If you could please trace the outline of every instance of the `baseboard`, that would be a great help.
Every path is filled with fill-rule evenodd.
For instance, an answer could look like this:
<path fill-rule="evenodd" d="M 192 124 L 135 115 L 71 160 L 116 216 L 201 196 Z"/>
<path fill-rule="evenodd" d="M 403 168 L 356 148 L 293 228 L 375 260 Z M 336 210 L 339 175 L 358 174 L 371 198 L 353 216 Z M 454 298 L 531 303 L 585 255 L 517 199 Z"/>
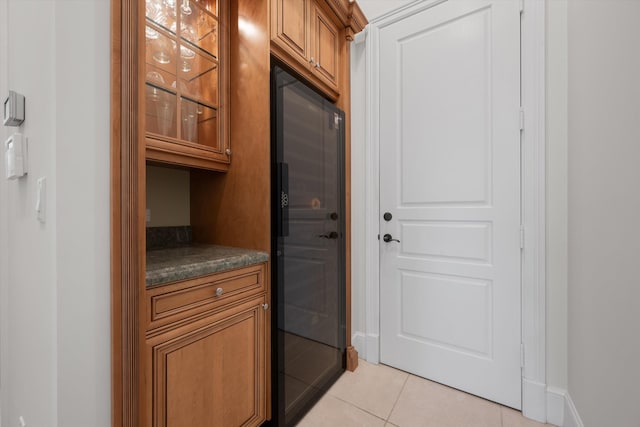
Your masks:
<path fill-rule="evenodd" d="M 356 332 L 352 334 L 351 341 L 353 347 L 355 348 L 359 355 L 359 357 L 364 358 L 366 353 L 365 350 L 365 334 L 361 332 Z"/>
<path fill-rule="evenodd" d="M 379 354 L 379 334 L 367 334 L 365 344 L 365 352 L 362 357 L 369 362 L 376 364 L 380 363 Z"/>
<path fill-rule="evenodd" d="M 352 335 L 352 345 L 358 353 L 360 358 L 375 364 L 379 363 L 379 335 L 375 334 L 366 334 L 362 332 L 354 332 Z"/>
<path fill-rule="evenodd" d="M 552 387 L 547 388 L 547 423 L 557 426 L 563 426 L 565 418 L 565 402 L 567 398 L 567 394 L 566 390 Z"/>
<path fill-rule="evenodd" d="M 546 385 L 529 379 L 523 378 L 522 383 L 522 412 L 525 417 L 540 422 L 546 422 L 547 417 L 546 398 Z"/>
<path fill-rule="evenodd" d="M 565 414 L 563 427 L 584 427 L 584 425 L 571 398 L 568 392 L 565 397 L 565 407 L 564 412 Z"/>
<path fill-rule="evenodd" d="M 566 390 L 552 387 L 547 388 L 547 423 L 562 427 L 585 427 L 570 396 Z"/>

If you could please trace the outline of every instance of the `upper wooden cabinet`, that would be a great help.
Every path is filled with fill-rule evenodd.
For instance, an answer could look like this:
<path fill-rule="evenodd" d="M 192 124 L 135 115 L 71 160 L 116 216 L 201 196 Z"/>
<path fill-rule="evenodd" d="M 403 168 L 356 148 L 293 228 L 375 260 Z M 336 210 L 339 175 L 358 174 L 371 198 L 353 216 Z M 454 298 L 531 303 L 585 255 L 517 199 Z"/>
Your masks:
<path fill-rule="evenodd" d="M 341 75 L 343 67 L 342 61 L 350 60 L 344 55 L 343 48 L 348 40 L 367 23 L 356 3 L 345 0 L 272 0 L 271 5 L 271 49 L 273 54 L 308 79 L 332 99 L 337 99 L 342 89 L 341 79 L 348 78 Z"/>
<path fill-rule="evenodd" d="M 194 167 L 219 170 L 227 170 L 230 160 L 228 97 L 228 53 L 228 0 L 146 0 L 145 4 L 144 89 L 146 157 L 152 160 Z"/>
<path fill-rule="evenodd" d="M 311 20 L 310 24 L 311 46 L 311 50 L 310 65 L 315 74 L 333 88 L 338 89 L 338 78 L 340 55 L 340 33 L 338 25 L 334 23 L 332 19 L 317 3 L 313 2 L 311 8 Z"/>
<path fill-rule="evenodd" d="M 272 10 L 271 17 L 272 15 L 271 35 L 272 41 L 300 61 L 306 64 L 311 56 L 309 52 L 310 48 L 309 25 L 309 10 L 310 2 L 307 0 L 272 0 L 271 4 Z"/>

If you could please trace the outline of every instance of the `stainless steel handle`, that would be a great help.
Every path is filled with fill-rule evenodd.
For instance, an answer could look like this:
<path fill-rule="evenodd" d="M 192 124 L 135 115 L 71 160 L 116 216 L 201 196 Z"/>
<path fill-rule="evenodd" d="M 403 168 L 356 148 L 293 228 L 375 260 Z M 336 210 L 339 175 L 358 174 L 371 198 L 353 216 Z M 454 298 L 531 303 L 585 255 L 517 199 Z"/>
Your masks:
<path fill-rule="evenodd" d="M 223 295 L 224 291 L 222 287 L 216 289 L 216 296 L 220 296 Z"/>
<path fill-rule="evenodd" d="M 266 310 L 269 308 L 269 304 L 267 303 L 263 304 L 262 303 L 262 307 L 265 311 Z"/>

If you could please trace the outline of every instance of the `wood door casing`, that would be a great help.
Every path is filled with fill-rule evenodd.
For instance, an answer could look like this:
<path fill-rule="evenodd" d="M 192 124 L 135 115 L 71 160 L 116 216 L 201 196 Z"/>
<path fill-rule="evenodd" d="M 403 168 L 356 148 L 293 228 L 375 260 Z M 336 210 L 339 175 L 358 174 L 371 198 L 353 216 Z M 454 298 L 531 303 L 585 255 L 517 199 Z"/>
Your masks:
<path fill-rule="evenodd" d="M 258 426 L 266 419 L 265 385 L 266 354 L 264 328 L 266 312 L 261 305 L 265 303 L 265 296 L 261 295 L 225 311 L 189 325 L 153 338 L 148 341 L 148 351 L 152 359 L 153 427 L 179 427 L 189 425 L 205 426 L 209 425 L 224 426 Z"/>

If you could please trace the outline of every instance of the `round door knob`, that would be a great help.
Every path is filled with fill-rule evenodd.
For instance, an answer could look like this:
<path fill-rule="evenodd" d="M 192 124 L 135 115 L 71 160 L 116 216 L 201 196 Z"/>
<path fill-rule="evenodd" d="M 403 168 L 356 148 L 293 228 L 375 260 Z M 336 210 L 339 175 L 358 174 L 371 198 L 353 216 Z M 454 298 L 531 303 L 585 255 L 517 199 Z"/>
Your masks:
<path fill-rule="evenodd" d="M 222 287 L 216 289 L 216 296 L 220 296 L 223 295 L 224 291 Z"/>

